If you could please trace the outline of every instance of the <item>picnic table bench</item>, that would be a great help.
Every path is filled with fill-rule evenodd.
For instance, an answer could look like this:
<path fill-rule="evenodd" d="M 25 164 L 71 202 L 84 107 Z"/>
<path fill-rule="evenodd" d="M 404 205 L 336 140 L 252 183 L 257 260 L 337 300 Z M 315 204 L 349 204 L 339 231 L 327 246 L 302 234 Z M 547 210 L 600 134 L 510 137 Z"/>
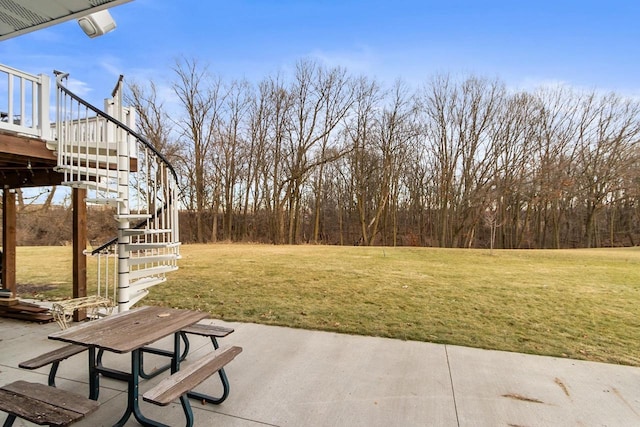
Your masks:
<path fill-rule="evenodd" d="M 180 335 L 184 343 L 184 349 L 179 361 L 184 361 L 190 349 L 190 342 L 187 335 L 192 334 L 210 338 L 214 348 L 218 350 L 219 346 L 217 339 L 225 337 L 234 332 L 233 328 L 205 323 L 196 323 L 180 330 Z M 219 398 L 203 397 L 203 400 L 216 404 L 222 403 L 228 395 L 229 391 L 229 383 L 223 368 L 219 372 L 223 388 L 223 396 Z M 140 376 L 145 379 L 150 379 L 171 368 L 171 362 L 165 365 L 154 369 L 151 373 L 147 373 L 144 368 L 144 360 L 140 361 Z M 142 347 L 141 352 L 142 357 L 147 353 L 171 357 L 172 353 L 168 350 L 164 350 L 151 347 Z"/>
<path fill-rule="evenodd" d="M 179 398 L 181 402 L 187 421 L 188 427 L 193 425 L 193 413 L 189 402 L 189 398 L 193 389 L 215 373 L 221 370 L 227 364 L 233 360 L 238 354 L 242 352 L 242 348 L 237 346 L 228 346 L 230 347 L 219 348 L 199 359 L 186 367 L 181 369 L 162 381 L 154 387 L 143 394 L 143 400 L 157 405 L 164 406 Z"/>
<path fill-rule="evenodd" d="M 78 421 L 99 408 L 99 403 L 72 392 L 55 388 L 47 385 L 22 381 L 16 381 L 0 388 L 0 410 L 9 413 L 3 427 L 11 427 L 17 417 L 41 425 L 66 426 Z"/>
<path fill-rule="evenodd" d="M 48 378 L 48 385 L 54 387 L 55 387 L 55 378 L 60 362 L 76 354 L 86 351 L 88 347 L 73 344 L 69 344 L 53 350 L 36 357 L 23 362 L 19 364 L 20 368 L 31 370 L 37 369 L 52 364 Z"/>
<path fill-rule="evenodd" d="M 234 332 L 233 328 L 215 325 L 199 323 L 196 323 L 181 330 L 181 333 L 186 334 L 191 334 L 203 336 L 210 338 L 216 350 L 219 347 L 217 342 L 217 338 L 222 338 Z"/>

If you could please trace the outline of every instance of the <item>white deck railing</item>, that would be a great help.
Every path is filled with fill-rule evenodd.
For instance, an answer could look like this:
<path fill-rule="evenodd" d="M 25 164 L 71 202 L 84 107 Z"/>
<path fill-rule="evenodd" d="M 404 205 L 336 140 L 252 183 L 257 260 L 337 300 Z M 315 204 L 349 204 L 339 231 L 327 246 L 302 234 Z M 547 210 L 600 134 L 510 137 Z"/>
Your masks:
<path fill-rule="evenodd" d="M 49 77 L 43 74 L 35 76 L 4 65 L 0 64 L 0 129 L 36 137 L 46 140 L 50 140 L 50 121 L 49 117 L 50 99 L 50 82 Z"/>

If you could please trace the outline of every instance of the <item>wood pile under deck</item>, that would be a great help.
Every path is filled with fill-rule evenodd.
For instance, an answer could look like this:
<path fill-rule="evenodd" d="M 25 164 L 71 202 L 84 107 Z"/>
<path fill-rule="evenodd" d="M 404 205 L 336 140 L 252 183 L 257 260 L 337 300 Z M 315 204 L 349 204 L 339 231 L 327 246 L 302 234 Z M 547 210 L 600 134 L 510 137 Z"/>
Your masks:
<path fill-rule="evenodd" d="M 50 312 L 49 309 L 35 304 L 21 301 L 17 298 L 6 299 L 0 299 L 0 317 L 5 317 L 31 321 L 42 323 L 47 323 L 53 321 L 53 317 Z"/>

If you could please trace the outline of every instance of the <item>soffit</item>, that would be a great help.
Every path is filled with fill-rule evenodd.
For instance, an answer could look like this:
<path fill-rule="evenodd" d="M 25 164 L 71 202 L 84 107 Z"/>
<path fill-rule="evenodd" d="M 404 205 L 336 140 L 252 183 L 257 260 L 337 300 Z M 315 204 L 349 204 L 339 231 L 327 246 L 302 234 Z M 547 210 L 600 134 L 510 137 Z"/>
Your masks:
<path fill-rule="evenodd" d="M 133 0 L 0 0 L 0 41 L 76 18 L 132 1 Z"/>

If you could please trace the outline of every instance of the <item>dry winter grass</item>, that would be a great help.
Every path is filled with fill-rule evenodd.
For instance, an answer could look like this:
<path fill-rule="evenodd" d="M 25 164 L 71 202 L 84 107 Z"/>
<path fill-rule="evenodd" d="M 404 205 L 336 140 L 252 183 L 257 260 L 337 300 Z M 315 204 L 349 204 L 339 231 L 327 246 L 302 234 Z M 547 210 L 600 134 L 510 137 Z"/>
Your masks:
<path fill-rule="evenodd" d="M 454 249 L 311 246 L 217 245 L 184 245 L 179 271 L 171 275 L 168 284 L 156 287 L 143 303 L 207 310 L 213 318 L 406 339 L 575 358 L 640 366 L 640 248 L 584 250 L 529 250 L 493 251 Z M 18 280 L 20 284 L 55 285 L 42 293 L 37 288 L 20 287 L 29 293 L 35 291 L 48 298 L 71 295 L 71 249 L 62 247 L 21 247 L 18 252 Z"/>

